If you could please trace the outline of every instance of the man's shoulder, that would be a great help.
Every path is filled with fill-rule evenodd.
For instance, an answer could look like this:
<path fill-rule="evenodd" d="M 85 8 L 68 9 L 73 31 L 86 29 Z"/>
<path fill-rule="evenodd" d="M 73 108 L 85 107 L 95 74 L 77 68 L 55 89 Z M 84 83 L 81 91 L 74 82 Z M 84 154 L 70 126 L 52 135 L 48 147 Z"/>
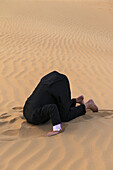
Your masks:
<path fill-rule="evenodd" d="M 43 77 L 41 79 L 41 83 L 50 85 L 65 78 L 65 75 L 60 73 L 57 71 L 53 71 L 47 74 Z"/>

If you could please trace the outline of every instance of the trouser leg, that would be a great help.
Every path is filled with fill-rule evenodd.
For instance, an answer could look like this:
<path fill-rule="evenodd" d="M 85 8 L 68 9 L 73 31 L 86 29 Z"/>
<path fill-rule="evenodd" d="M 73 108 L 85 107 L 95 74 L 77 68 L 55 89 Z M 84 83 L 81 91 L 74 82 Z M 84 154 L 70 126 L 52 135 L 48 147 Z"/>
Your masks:
<path fill-rule="evenodd" d="M 70 107 L 75 107 L 76 105 L 76 99 L 74 97 L 72 100 L 71 98 L 71 103 Z"/>
<path fill-rule="evenodd" d="M 84 115 L 86 113 L 86 109 L 84 104 L 79 105 L 81 106 L 74 107 L 70 107 L 67 117 L 67 121 L 69 121 L 77 117 Z"/>
<path fill-rule="evenodd" d="M 57 105 L 59 110 L 60 116 L 62 121 L 68 121 L 73 119 L 79 116 L 84 115 L 86 111 L 85 109 L 85 105 L 83 104 L 79 106 L 75 107 L 73 106 L 76 105 L 76 100 L 75 98 L 73 102 L 71 99 L 71 93 L 69 81 L 67 77 L 65 79 L 61 81 L 54 84 L 51 88 L 52 95 L 53 95 L 56 100 Z"/>

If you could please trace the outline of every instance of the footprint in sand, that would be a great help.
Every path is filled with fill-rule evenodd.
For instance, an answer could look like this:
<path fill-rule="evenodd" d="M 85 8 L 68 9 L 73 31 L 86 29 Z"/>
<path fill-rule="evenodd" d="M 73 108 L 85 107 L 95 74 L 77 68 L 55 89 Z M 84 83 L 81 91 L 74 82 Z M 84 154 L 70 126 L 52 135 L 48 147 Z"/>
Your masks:
<path fill-rule="evenodd" d="M 9 121 L 9 123 L 13 123 L 19 119 L 18 117 L 16 118 L 14 118 Z"/>
<path fill-rule="evenodd" d="M 11 108 L 16 111 L 21 112 L 23 111 L 23 107 L 22 106 L 19 106 Z"/>
<path fill-rule="evenodd" d="M 11 116 L 12 115 L 6 115 L 6 113 L 2 113 L 4 114 L 0 115 L 0 119 L 5 119 Z"/>
<path fill-rule="evenodd" d="M 0 126 L 4 125 L 5 124 L 9 122 L 7 121 L 3 121 L 5 122 L 0 122 Z"/>
<path fill-rule="evenodd" d="M 109 119 L 113 118 L 113 116 L 108 116 L 110 117 L 106 117 L 105 119 Z"/>
<path fill-rule="evenodd" d="M 9 113 L 3 113 L 0 115 L 0 119 L 5 119 L 11 116 L 12 115 L 6 115 Z M 7 121 L 2 121 L 1 123 L 0 121 L 0 126 L 2 126 L 7 123 L 9 122 Z"/>
<path fill-rule="evenodd" d="M 7 115 L 9 113 L 4 113 L 2 114 L 0 115 L 2 116 Z"/>
<path fill-rule="evenodd" d="M 87 120 L 94 118 L 90 115 L 84 115 L 83 118 Z"/>
<path fill-rule="evenodd" d="M 104 117 L 105 119 L 109 119 L 113 118 L 113 110 L 109 110 L 103 109 L 104 110 L 99 110 L 99 112 L 98 116 L 100 117 Z"/>
<path fill-rule="evenodd" d="M 7 130 L 2 133 L 3 135 L 12 136 L 18 136 L 19 134 L 19 129 L 16 129 L 12 130 Z"/>
<path fill-rule="evenodd" d="M 25 120 L 25 117 L 24 116 L 20 116 L 21 119 Z"/>

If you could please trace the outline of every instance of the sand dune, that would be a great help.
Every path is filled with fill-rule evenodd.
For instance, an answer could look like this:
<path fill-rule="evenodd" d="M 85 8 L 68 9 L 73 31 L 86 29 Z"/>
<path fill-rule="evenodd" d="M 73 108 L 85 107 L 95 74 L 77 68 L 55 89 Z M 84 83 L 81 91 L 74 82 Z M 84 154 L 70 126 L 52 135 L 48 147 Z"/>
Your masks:
<path fill-rule="evenodd" d="M 29 0 L 25 1 L 13 0 L 9 1 L 5 0 L 0 2 L 0 147 L 0 169 L 10 170 L 41 169 L 56 169 L 103 170 L 113 170 L 113 149 L 112 151 L 113 138 L 113 72 L 113 0 L 108 1 L 104 0 L 99 1 L 95 0 L 88 1 L 82 0 L 76 0 L 70 1 L 63 0 L 57 1 Z M 34 126 L 27 123 L 22 114 L 22 108 L 27 97 L 28 97 L 39 81 L 41 77 L 52 70 L 56 70 L 67 75 L 70 81 L 72 98 L 82 94 L 85 96 L 85 101 L 92 97 L 99 107 L 99 113 L 93 113 L 88 110 L 86 115 L 69 122 L 63 124 L 64 131 L 65 132 L 50 138 L 45 137 L 46 133 L 52 129 L 51 122 L 49 122 L 42 126 Z"/>

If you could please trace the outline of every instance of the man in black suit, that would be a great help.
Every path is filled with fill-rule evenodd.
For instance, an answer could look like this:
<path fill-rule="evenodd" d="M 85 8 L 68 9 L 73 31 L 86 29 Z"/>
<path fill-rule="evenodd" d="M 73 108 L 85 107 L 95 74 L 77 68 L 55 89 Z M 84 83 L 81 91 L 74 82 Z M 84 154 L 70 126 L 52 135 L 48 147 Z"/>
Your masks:
<path fill-rule="evenodd" d="M 90 109 L 94 112 L 98 111 L 98 107 L 97 107 L 92 99 L 91 98 L 88 102 L 84 103 L 84 98 L 82 95 L 77 98 L 75 98 L 71 99 L 71 94 L 69 81 L 66 75 L 60 73 L 56 71 L 52 71 L 43 77 L 41 79 L 37 86 L 33 92 L 27 100 L 26 100 L 23 111 L 24 116 L 28 122 L 36 125 L 44 123 L 51 119 L 53 127 L 53 131 L 48 133 L 47 136 L 51 136 L 60 133 L 62 130 L 61 126 L 61 122 L 66 122 L 71 120 L 86 113 L 86 109 Z M 78 106 L 76 106 L 76 102 L 77 103 L 81 104 Z"/>

